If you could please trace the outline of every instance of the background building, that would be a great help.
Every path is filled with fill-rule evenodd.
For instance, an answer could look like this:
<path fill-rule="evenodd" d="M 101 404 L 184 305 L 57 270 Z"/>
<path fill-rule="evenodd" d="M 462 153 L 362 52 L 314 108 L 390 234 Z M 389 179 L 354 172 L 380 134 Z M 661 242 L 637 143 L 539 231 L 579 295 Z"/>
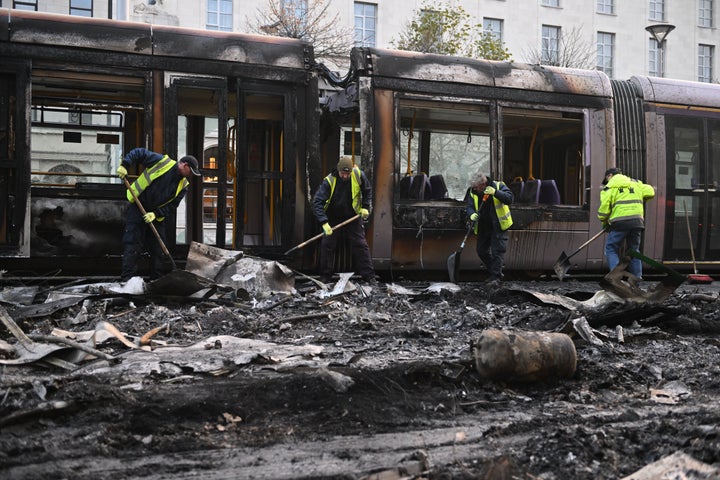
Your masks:
<path fill-rule="evenodd" d="M 500 37 L 515 61 L 532 61 L 532 53 L 540 53 L 543 58 L 552 60 L 565 40 L 571 37 L 593 52 L 596 68 L 603 70 L 612 78 L 624 79 L 636 73 L 707 82 L 718 82 L 720 78 L 717 72 L 717 47 L 719 43 L 717 0 L 459 0 L 451 4 L 462 6 L 485 29 Z M 254 19 L 258 9 L 266 9 L 270 0 L 0 0 L 1 7 L 35 10 L 46 12 L 102 17 L 166 25 L 174 25 L 217 30 L 248 31 L 248 19 Z M 368 1 L 330 0 L 329 13 L 338 15 L 346 26 L 355 28 L 357 42 L 388 49 L 414 13 L 426 6 L 438 3 L 414 0 L 384 0 Z M 676 30 L 669 34 L 661 48 L 645 26 L 664 23 L 674 25 Z M 299 8 L 309 0 L 276 0 L 288 7 Z"/>

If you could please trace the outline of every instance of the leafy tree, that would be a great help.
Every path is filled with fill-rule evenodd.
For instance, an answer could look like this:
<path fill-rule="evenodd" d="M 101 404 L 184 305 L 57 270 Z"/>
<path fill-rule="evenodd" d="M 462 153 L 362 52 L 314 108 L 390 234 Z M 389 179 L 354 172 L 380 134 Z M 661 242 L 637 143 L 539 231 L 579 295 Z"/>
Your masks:
<path fill-rule="evenodd" d="M 476 58 L 481 58 L 491 60 L 495 60 L 504 61 L 509 59 L 511 55 L 506 47 L 504 47 L 503 43 L 490 33 L 481 33 L 474 42 L 468 56 Z"/>
<path fill-rule="evenodd" d="M 470 15 L 459 5 L 435 4 L 431 5 L 426 0 L 422 6 L 408 22 L 397 40 L 393 39 L 391 45 L 400 50 L 408 50 L 421 52 L 482 58 L 493 60 L 506 60 L 510 58 L 510 54 L 500 41 L 491 34 L 482 32 L 482 25 L 473 23 Z"/>
<path fill-rule="evenodd" d="M 574 26 L 566 34 L 562 29 L 558 44 L 557 56 L 553 56 L 549 59 L 544 56 L 541 48 L 531 47 L 523 52 L 523 60 L 528 63 L 539 64 L 582 69 L 593 69 L 596 67 L 597 53 L 596 46 L 591 39 L 583 39 L 583 35 L 582 28 Z"/>
<path fill-rule="evenodd" d="M 312 44 L 316 60 L 325 59 L 342 62 L 347 56 L 354 43 L 354 30 L 349 27 L 343 27 L 337 12 L 333 15 L 329 8 L 332 0 L 269 0 L 265 6 L 257 9 L 256 18 L 246 20 L 250 32 L 305 40 Z"/>

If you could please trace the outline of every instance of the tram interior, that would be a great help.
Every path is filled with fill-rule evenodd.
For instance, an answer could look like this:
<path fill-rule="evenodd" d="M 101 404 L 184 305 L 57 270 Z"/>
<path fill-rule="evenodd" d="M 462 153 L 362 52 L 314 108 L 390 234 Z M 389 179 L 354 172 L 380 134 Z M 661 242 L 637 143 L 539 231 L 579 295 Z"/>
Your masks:
<path fill-rule="evenodd" d="M 396 167 L 396 202 L 463 200 L 471 175 L 478 171 L 488 174 L 495 180 L 502 180 L 514 191 L 516 204 L 574 205 L 579 206 L 589 202 L 584 193 L 589 186 L 583 166 L 583 113 L 576 111 L 506 107 L 499 107 L 498 136 L 493 136 L 494 127 L 490 121 L 490 109 L 487 105 L 430 102 L 422 100 L 403 100 L 400 107 L 400 130 L 398 136 L 399 161 Z M 500 161 L 494 161 L 492 152 L 498 145 Z M 500 165 L 501 173 L 496 172 L 495 165 Z"/>

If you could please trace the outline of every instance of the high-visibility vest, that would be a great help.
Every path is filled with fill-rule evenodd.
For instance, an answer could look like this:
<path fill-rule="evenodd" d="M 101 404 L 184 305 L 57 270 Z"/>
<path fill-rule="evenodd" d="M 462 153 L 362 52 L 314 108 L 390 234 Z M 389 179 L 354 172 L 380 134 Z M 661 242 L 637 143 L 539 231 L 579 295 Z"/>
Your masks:
<path fill-rule="evenodd" d="M 502 232 L 511 227 L 513 223 L 511 213 L 509 207 L 493 196 L 493 202 L 495 210 L 499 223 Z M 470 194 L 473 198 L 475 210 L 478 211 L 480 206 L 480 195 L 477 194 L 470 188 Z M 504 182 L 493 181 L 495 190 L 499 190 L 501 185 L 504 186 Z M 474 228 L 474 233 L 477 234 L 479 230 L 479 226 L 477 223 Z"/>
<path fill-rule="evenodd" d="M 352 207 L 355 212 L 359 214 L 362 208 L 362 195 L 360 185 L 362 176 L 359 167 L 353 167 L 351 174 L 351 185 Z M 324 210 L 327 210 L 330 204 L 334 191 L 336 185 L 337 177 L 330 173 L 325 179 L 330 186 L 330 194 L 324 205 Z"/>
<path fill-rule="evenodd" d="M 600 206 L 598 210 L 598 218 L 604 224 L 612 224 L 619 221 L 636 220 L 640 226 L 644 224 L 644 202 L 654 197 L 655 192 L 653 187 L 638 180 L 633 179 L 621 174 L 615 174 L 603 189 L 600 194 Z"/>
<path fill-rule="evenodd" d="M 153 181 L 174 168 L 177 162 L 165 155 L 161 160 L 151 167 L 144 170 L 131 185 L 129 190 L 125 193 L 129 202 L 134 202 L 133 191 L 138 199 L 142 192 L 151 185 Z M 161 207 L 173 201 L 184 189 L 188 187 L 189 181 L 184 177 L 179 181 L 174 195 L 157 207 Z M 157 217 L 156 221 L 163 221 L 165 217 Z"/>

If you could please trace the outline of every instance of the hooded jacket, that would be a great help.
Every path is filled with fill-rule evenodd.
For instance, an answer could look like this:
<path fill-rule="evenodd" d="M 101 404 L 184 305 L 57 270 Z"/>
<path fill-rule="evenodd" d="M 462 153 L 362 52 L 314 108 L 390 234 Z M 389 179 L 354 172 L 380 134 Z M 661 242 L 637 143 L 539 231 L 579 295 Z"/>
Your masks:
<path fill-rule="evenodd" d="M 655 196 L 655 191 L 653 187 L 638 180 L 632 179 L 622 174 L 614 174 L 600 193 L 600 206 L 598 210 L 598 217 L 604 227 L 609 225 L 612 230 L 644 229 L 644 202 Z"/>

